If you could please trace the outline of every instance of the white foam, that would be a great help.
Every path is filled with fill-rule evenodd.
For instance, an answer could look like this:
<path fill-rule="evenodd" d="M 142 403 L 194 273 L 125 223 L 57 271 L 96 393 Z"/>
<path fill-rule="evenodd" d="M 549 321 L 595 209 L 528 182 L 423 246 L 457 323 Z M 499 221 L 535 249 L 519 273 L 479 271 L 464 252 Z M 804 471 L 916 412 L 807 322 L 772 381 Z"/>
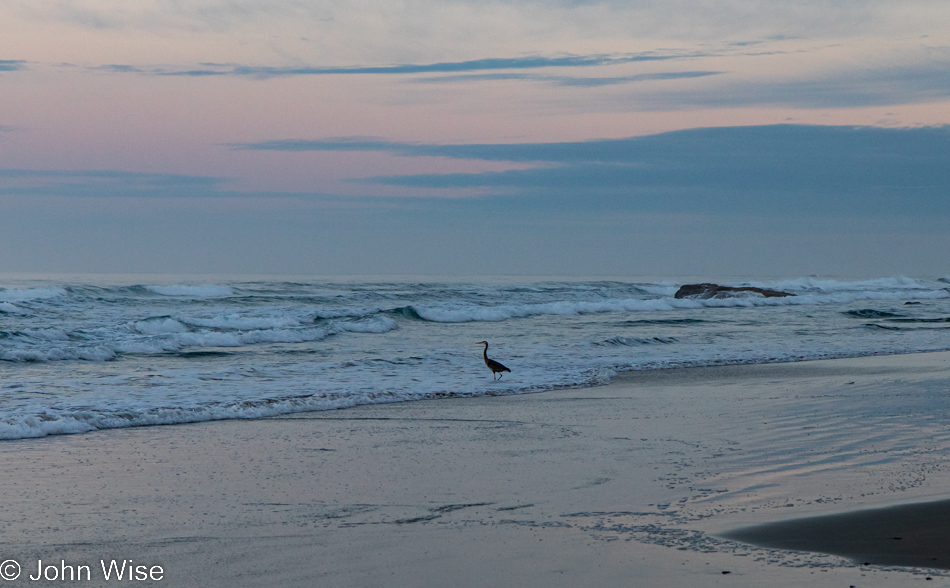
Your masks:
<path fill-rule="evenodd" d="M 270 317 L 249 317 L 237 315 L 228 315 L 209 318 L 200 318 L 190 317 L 181 319 L 187 324 L 199 327 L 234 330 L 256 330 L 301 327 L 300 321 L 288 316 Z"/>
<path fill-rule="evenodd" d="M 435 306 L 431 307 L 419 306 L 412 306 L 416 313 L 425 320 L 436 322 L 450 323 L 473 322 L 494 322 L 507 320 L 515 316 L 510 309 L 502 307 L 477 307 L 467 305 L 462 307 Z"/>
<path fill-rule="evenodd" d="M 343 318 L 360 317 L 374 314 L 384 310 L 378 307 L 352 307 L 350 308 L 324 308 L 315 314 L 314 319 L 330 319 Z"/>
<path fill-rule="evenodd" d="M 290 398 L 268 399 L 252 402 L 238 402 L 208 406 L 111 411 L 79 411 L 67 414 L 51 411 L 35 416 L 9 416 L 0 421 L 0 439 L 38 438 L 53 435 L 82 433 L 96 430 L 142 426 L 190 423 L 230 419 L 253 419 L 299 412 L 347 408 L 363 404 L 389 403 L 414 399 L 410 397 L 400 397 L 384 393 L 365 392 L 361 394 L 349 396 L 336 396 L 321 394 Z M 423 394 L 412 395 L 421 398 Z"/>
<path fill-rule="evenodd" d="M 116 358 L 115 352 L 111 349 L 103 346 L 56 348 L 47 349 L 25 348 L 17 348 L 0 352 L 0 360 L 19 362 L 42 362 L 75 360 L 94 361 L 110 361 Z"/>
<path fill-rule="evenodd" d="M 11 303 L 7 302 L 0 302 L 0 313 L 19 314 L 30 314 L 24 309 L 22 309 Z"/>
<path fill-rule="evenodd" d="M 497 322 L 511 319 L 545 315 L 576 315 L 618 312 L 636 312 L 667 311 L 707 307 L 724 307 L 751 306 L 759 304 L 763 296 L 702 300 L 665 298 L 645 299 L 611 299 L 596 301 L 562 301 L 546 303 L 519 305 L 480 306 L 464 304 L 431 306 L 412 306 L 417 314 L 425 320 L 436 322 L 451 323 L 478 322 Z"/>
<path fill-rule="evenodd" d="M 658 282 L 651 284 L 641 284 L 637 286 L 648 294 L 666 297 L 672 297 L 680 287 L 680 285 L 672 282 Z"/>
<path fill-rule="evenodd" d="M 388 317 L 380 316 L 374 316 L 363 320 L 338 323 L 338 327 L 343 331 L 357 333 L 384 333 L 398 328 L 397 323 Z"/>
<path fill-rule="evenodd" d="M 50 435 L 73 434 L 88 432 L 97 428 L 74 417 L 53 418 L 21 417 L 23 418 L 9 418 L 0 422 L 0 440 L 46 437 Z"/>
<path fill-rule="evenodd" d="M 13 349 L 0 352 L 0 359 L 5 361 L 22 362 L 41 362 L 49 360 L 47 353 L 34 349 Z"/>
<path fill-rule="evenodd" d="M 117 347 L 117 351 L 129 353 L 144 353 L 174 351 L 186 347 L 237 347 L 265 343 L 297 343 L 319 341 L 331 334 L 327 329 L 317 328 L 315 329 L 264 329 L 241 332 L 237 331 L 226 332 L 210 331 L 166 332 L 168 338 L 124 343 Z"/>
<path fill-rule="evenodd" d="M 66 341 L 70 340 L 69 335 L 62 329 L 51 329 L 27 329 L 23 331 L 23 335 L 37 339 L 48 341 Z"/>
<path fill-rule="evenodd" d="M 183 297 L 209 298 L 220 297 L 227 297 L 233 295 L 233 291 L 229 286 L 211 285 L 170 285 L 168 286 L 145 286 L 145 289 L 154 293 L 166 296 Z"/>
<path fill-rule="evenodd" d="M 118 353 L 131 354 L 152 354 L 179 351 L 182 347 L 181 343 L 173 339 L 157 338 L 149 338 L 151 339 L 128 342 L 123 342 L 116 345 L 115 350 Z"/>
<path fill-rule="evenodd" d="M 322 340 L 328 336 L 328 331 L 324 329 L 297 329 L 293 330 L 279 329 L 271 329 L 267 330 L 257 330 L 249 331 L 238 336 L 238 340 L 243 344 L 274 343 L 298 343 L 316 341 Z"/>
<path fill-rule="evenodd" d="M 176 340 L 183 345 L 189 346 L 206 347 L 239 347 L 245 345 L 244 341 L 239 333 L 199 332 L 189 332 L 175 335 Z"/>
<path fill-rule="evenodd" d="M 859 281 L 840 281 L 832 279 L 810 278 L 800 278 L 792 280 L 786 280 L 771 282 L 750 282 L 748 284 L 756 287 L 783 290 L 794 292 L 807 291 L 831 292 L 842 291 L 879 291 L 883 289 L 904 290 L 933 290 L 932 286 L 921 280 L 900 276 Z"/>
<path fill-rule="evenodd" d="M 184 333 L 189 331 L 188 327 L 179 321 L 170 317 L 161 317 L 135 322 L 134 329 L 140 333 L 148 335 L 153 335 L 177 333 Z"/>

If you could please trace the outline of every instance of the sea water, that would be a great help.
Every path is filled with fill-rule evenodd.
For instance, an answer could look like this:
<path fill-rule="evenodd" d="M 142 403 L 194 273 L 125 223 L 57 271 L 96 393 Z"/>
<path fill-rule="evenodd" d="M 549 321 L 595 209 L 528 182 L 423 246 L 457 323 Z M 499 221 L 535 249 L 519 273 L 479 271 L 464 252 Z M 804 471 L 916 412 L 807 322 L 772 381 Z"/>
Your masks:
<path fill-rule="evenodd" d="M 256 280 L 120 278 L 26 279 L 0 276 L 0 438 L 8 439 L 83 432 L 97 429 L 245 418 L 429 398 L 514 394 L 605 384 L 618 372 L 730 364 L 782 362 L 950 349 L 950 279 L 900 277 L 858 281 L 811 278 L 720 283 L 782 290 L 796 295 L 771 299 L 752 292 L 711 299 L 675 299 L 681 280 L 520 280 L 516 279 L 440 280 Z M 482 340 L 490 341 L 489 355 L 512 369 L 497 382 L 482 361 Z"/>

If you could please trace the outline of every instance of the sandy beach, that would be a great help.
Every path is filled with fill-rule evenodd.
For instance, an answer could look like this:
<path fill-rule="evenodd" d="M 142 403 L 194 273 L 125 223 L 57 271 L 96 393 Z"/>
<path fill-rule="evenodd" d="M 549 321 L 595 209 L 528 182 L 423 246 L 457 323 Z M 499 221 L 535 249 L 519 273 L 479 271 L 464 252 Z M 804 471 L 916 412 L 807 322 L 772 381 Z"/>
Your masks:
<path fill-rule="evenodd" d="M 91 566 L 90 585 L 108 585 L 98 568 L 102 559 L 163 568 L 161 584 L 175 586 L 683 586 L 894 586 L 950 584 L 946 571 L 867 564 L 835 555 L 752 546 L 724 535 L 753 525 L 947 499 L 950 479 L 950 352 L 784 364 L 667 370 L 625 374 L 608 386 L 528 395 L 418 401 L 263 419 L 124 429 L 0 443 L 2 509 L 0 556 L 19 562 L 22 575 L 10 585 L 27 584 L 46 565 Z M 925 531 L 933 513 L 918 515 L 912 527 Z"/>

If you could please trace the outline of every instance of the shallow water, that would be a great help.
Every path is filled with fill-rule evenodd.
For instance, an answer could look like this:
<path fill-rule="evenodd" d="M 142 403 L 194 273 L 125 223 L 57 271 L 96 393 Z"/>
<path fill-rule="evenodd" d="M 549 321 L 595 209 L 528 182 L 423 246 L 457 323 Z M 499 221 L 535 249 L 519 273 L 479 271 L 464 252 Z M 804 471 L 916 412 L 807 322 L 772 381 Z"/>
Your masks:
<path fill-rule="evenodd" d="M 434 397 L 525 393 L 606 383 L 616 372 L 688 366 L 776 362 L 950 349 L 950 280 L 893 278 L 851 282 L 808 278 L 779 281 L 726 282 L 789 291 L 794 297 L 768 299 L 752 293 L 722 299 L 686 300 L 674 298 L 679 281 L 399 281 L 328 281 L 152 280 L 138 278 L 0 279 L 0 438 L 31 437 L 137 425 L 190 422 L 226 418 L 254 418 L 284 413 Z M 494 382 L 475 341 L 490 340 L 489 354 L 513 371 Z"/>

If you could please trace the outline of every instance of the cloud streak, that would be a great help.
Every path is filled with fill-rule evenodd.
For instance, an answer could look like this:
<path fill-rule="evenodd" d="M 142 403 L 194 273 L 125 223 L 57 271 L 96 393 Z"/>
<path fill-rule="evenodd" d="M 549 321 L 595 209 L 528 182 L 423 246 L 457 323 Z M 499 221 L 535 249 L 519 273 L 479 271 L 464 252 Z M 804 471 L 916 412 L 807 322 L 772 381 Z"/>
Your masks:
<path fill-rule="evenodd" d="M 773 81 L 756 81 L 740 84 L 719 85 L 713 90 L 663 90 L 622 99 L 615 104 L 616 108 L 650 110 L 658 109 L 731 108 L 762 106 L 803 108 L 807 109 L 879 106 L 933 102 L 950 99 L 950 55 L 945 54 L 926 62 L 897 66 L 858 68 L 810 78 Z"/>
<path fill-rule="evenodd" d="M 508 58 L 486 58 L 473 60 L 416 64 L 372 65 L 322 67 L 299 66 L 293 67 L 259 66 L 217 63 L 202 63 L 196 68 L 152 68 L 121 64 L 111 64 L 98 66 L 93 69 L 115 73 L 133 73 L 158 76 L 200 77 L 217 76 L 237 76 L 263 79 L 292 76 L 343 75 L 404 75 L 512 70 L 555 68 L 581 68 L 607 66 L 641 62 L 680 60 L 701 57 L 708 54 L 695 52 L 641 52 L 643 53 L 545 56 L 538 55 Z"/>
<path fill-rule="evenodd" d="M 261 80 L 297 76 L 395 76 L 413 84 L 458 84 L 503 81 L 542 83 L 563 87 L 595 89 L 610 86 L 631 85 L 630 92 L 616 92 L 593 98 L 584 104 L 585 109 L 597 111 L 675 111 L 699 108 L 728 108 L 759 107 L 812 109 L 827 108 L 847 108 L 936 102 L 950 98 L 950 51 L 944 48 L 932 48 L 927 51 L 906 55 L 904 64 L 868 64 L 862 67 L 851 65 L 846 69 L 784 78 L 760 77 L 749 79 L 742 72 L 705 69 L 655 72 L 613 76 L 584 75 L 580 70 L 641 62 L 687 60 L 724 55 L 722 51 L 692 52 L 647 52 L 631 54 L 608 54 L 513 57 L 419 64 L 366 65 L 339 67 L 280 67 L 205 62 L 194 68 L 108 64 L 86 68 L 98 72 L 165 77 L 244 77 Z M 662 84 L 657 82 L 698 80 L 695 84 Z M 9 68 L 22 68 L 24 62 L 9 62 Z M 568 75 L 552 73 L 558 69 L 574 70 Z"/>
<path fill-rule="evenodd" d="M 507 80 L 531 81 L 552 83 L 559 86 L 574 87 L 597 87 L 651 81 L 655 81 L 689 79 L 719 75 L 726 72 L 718 71 L 685 71 L 683 72 L 663 72 L 611 77 L 548 76 L 518 73 L 473 74 L 453 75 L 419 78 L 414 79 L 413 83 L 456 83 Z"/>
<path fill-rule="evenodd" d="M 488 194 L 534 202 L 533 206 L 598 207 L 609 209 L 714 213 L 749 211 L 765 214 L 811 213 L 950 215 L 950 167 L 950 127 L 906 129 L 777 125 L 772 126 L 693 129 L 635 138 L 556 143 L 440 145 L 390 142 L 363 138 L 349 138 L 314 141 L 288 140 L 236 145 L 237 149 L 279 151 L 383 151 L 406 157 L 434 156 L 473 160 L 537 163 L 537 167 L 497 172 L 382 176 L 352 181 L 370 184 L 450 191 L 477 188 Z"/>
<path fill-rule="evenodd" d="M 26 60 L 0 60 L 0 72 L 19 71 L 25 69 Z"/>

